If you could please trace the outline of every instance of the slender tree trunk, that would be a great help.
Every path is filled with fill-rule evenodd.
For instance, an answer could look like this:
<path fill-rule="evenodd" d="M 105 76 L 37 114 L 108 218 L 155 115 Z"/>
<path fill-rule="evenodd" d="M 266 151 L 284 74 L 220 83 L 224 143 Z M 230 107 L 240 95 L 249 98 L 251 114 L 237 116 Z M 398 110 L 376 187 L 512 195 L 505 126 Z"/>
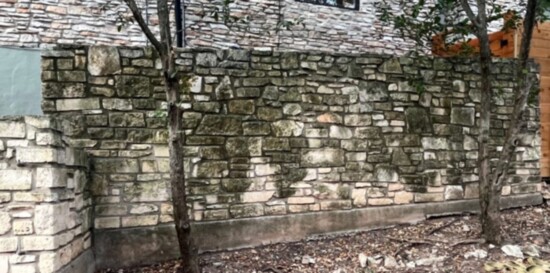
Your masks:
<path fill-rule="evenodd" d="M 525 17 L 523 24 L 522 42 L 518 59 L 518 64 L 516 72 L 516 89 L 514 103 L 514 109 L 511 115 L 510 121 L 510 125 L 506 133 L 503 149 L 498 162 L 492 182 L 500 193 L 509 169 L 510 163 L 514 158 L 514 154 L 520 132 L 521 127 L 523 123 L 522 115 L 526 106 L 530 91 L 533 85 L 529 80 L 528 69 L 528 61 L 533 30 L 536 22 L 535 18 L 535 14 L 538 4 L 538 0 L 529 0 L 527 4 Z"/>
<path fill-rule="evenodd" d="M 492 85 L 492 78 L 491 68 L 492 62 L 490 46 L 487 28 L 487 20 L 486 3 L 482 0 L 477 0 L 478 15 L 471 19 L 474 23 L 476 30 L 476 34 L 480 43 L 480 53 L 479 60 L 481 72 L 481 84 L 480 117 L 478 142 L 478 167 L 479 183 L 480 205 L 481 211 L 480 218 L 484 239 L 488 242 L 496 244 L 500 244 L 502 239 L 500 230 L 501 226 L 500 211 L 500 193 L 494 186 L 491 179 L 491 173 L 490 150 L 489 144 L 490 132 Z"/>
<path fill-rule="evenodd" d="M 175 61 L 176 57 L 173 48 L 171 31 L 170 26 L 170 14 L 168 0 L 157 0 L 157 9 L 159 20 L 160 42 L 155 36 L 144 19 L 139 9 L 134 0 L 124 0 L 130 9 L 136 21 L 159 55 L 162 63 L 162 73 L 164 81 L 167 104 L 169 140 L 170 180 L 173 208 L 174 220 L 180 252 L 183 262 L 182 267 L 178 269 L 180 273 L 200 273 L 197 250 L 191 235 L 191 220 L 189 216 L 189 208 L 187 202 L 187 197 L 184 168 L 184 155 L 183 150 L 184 138 L 184 134 L 182 130 L 182 110 L 180 107 L 181 88 L 179 75 L 177 71 Z"/>

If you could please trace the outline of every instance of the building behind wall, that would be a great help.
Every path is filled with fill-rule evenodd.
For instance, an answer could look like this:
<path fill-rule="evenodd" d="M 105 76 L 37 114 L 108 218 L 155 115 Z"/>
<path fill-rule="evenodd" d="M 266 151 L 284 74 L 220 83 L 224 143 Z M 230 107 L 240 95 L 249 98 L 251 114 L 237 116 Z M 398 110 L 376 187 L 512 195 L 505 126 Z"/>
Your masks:
<path fill-rule="evenodd" d="M 365 0 L 350 0 L 342 2 L 343 7 L 335 7 L 337 1 L 325 0 L 325 5 L 308 3 L 308 0 L 262 0 L 236 1 L 232 9 L 240 14 L 250 16 L 248 25 L 236 25 L 230 28 L 212 18 L 211 13 L 217 3 L 210 0 L 185 0 L 185 29 L 187 45 L 192 46 L 222 48 L 239 47 L 243 48 L 258 47 L 277 47 L 281 49 L 310 50 L 345 53 L 360 52 L 395 54 L 402 54 L 411 48 L 413 44 L 400 38 L 392 27 L 386 26 L 377 19 L 377 12 L 374 6 L 377 1 Z M 39 0 L 35 1 L 16 0 L 0 2 L 0 45 L 24 47 L 48 47 L 57 44 L 102 44 L 128 46 L 144 46 L 148 43 L 137 25 L 130 24 L 119 31 L 117 27 L 117 15 L 129 16 L 128 10 L 121 1 L 103 1 L 64 0 L 54 1 Z M 143 14 L 155 32 L 157 23 L 155 0 L 137 0 L 138 4 L 145 10 Z M 303 19 L 304 27 L 299 26 L 289 31 L 276 31 L 278 21 Z M 521 10 L 517 1 L 509 0 L 495 1 L 502 4 L 507 8 Z M 491 31 L 496 31 L 502 25 L 497 22 Z"/>

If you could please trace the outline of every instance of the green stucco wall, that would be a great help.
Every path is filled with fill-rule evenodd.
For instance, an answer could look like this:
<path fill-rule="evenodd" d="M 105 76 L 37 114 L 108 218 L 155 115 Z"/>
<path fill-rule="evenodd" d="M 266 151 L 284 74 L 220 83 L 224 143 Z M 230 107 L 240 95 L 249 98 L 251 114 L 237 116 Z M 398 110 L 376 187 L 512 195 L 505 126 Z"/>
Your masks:
<path fill-rule="evenodd" d="M 40 50 L 35 50 L 12 48 L 0 48 L 0 116 L 7 115 L 33 115 L 42 114 L 41 106 L 40 61 Z"/>

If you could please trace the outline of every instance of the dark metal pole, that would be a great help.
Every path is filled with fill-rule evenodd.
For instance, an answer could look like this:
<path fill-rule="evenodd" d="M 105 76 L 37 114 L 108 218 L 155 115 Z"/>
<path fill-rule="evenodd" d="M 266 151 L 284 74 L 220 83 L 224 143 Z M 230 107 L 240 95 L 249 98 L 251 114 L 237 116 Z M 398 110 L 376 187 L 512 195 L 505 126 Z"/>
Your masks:
<path fill-rule="evenodd" d="M 183 29 L 182 22 L 183 24 L 182 15 L 182 9 L 181 0 L 175 0 L 175 13 L 176 31 L 176 35 L 177 47 L 183 47 Z"/>

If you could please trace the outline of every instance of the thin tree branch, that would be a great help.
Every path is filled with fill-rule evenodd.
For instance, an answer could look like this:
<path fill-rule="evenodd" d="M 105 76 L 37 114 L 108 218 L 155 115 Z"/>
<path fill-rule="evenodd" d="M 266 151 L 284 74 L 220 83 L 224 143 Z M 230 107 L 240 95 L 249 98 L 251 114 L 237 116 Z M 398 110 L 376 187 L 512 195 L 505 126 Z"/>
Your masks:
<path fill-rule="evenodd" d="M 463 8 L 465 12 L 468 17 L 472 22 L 475 27 L 479 27 L 479 23 L 478 18 L 473 12 L 469 3 L 468 4 L 468 0 L 460 0 L 461 5 Z"/>
<path fill-rule="evenodd" d="M 161 44 L 152 32 L 148 25 L 144 19 L 135 1 L 133 0 L 124 0 L 124 1 L 127 5 L 132 13 L 134 18 L 146 36 L 148 40 L 152 43 L 156 50 L 160 53 L 162 49 L 162 45 Z"/>

